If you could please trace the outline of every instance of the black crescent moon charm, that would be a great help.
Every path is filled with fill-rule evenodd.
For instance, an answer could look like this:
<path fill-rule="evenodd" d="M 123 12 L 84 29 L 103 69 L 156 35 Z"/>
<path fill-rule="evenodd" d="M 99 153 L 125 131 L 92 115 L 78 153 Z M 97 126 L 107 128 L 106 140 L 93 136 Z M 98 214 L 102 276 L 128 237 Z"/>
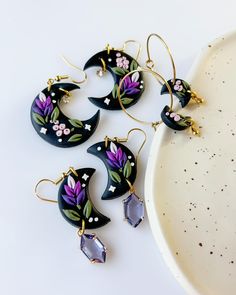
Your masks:
<path fill-rule="evenodd" d="M 167 82 L 171 88 L 173 95 L 174 95 L 178 98 L 182 108 L 186 106 L 188 104 L 192 97 L 192 93 L 190 85 L 185 81 L 181 79 L 176 79 L 175 81 L 175 85 L 173 82 L 173 78 L 172 80 L 168 80 Z M 161 89 L 161 95 L 164 94 L 169 94 L 169 92 L 166 85 L 164 84 Z"/>
<path fill-rule="evenodd" d="M 96 114 L 91 118 L 87 120 L 83 121 L 75 119 L 68 118 L 60 109 L 60 103 L 62 99 L 66 93 L 79 88 L 76 84 L 70 83 L 59 83 L 51 85 L 50 92 L 47 87 L 41 92 L 37 96 L 33 101 L 30 114 L 32 123 L 34 128 L 41 138 L 50 143 L 58 147 L 65 147 L 63 148 L 72 147 L 81 144 L 87 140 L 94 132 L 98 124 L 100 115 L 99 109 Z"/>
<path fill-rule="evenodd" d="M 89 147 L 87 151 L 101 159 L 104 163 L 106 167 L 108 174 L 108 179 L 107 186 L 101 198 L 105 200 L 113 199 L 119 197 L 129 191 L 130 187 L 129 182 L 132 186 L 136 177 L 137 172 L 136 161 L 134 156 L 128 148 L 120 143 L 116 142 L 109 141 L 107 147 L 105 141 L 103 141 L 92 145 L 94 146 Z"/>
<path fill-rule="evenodd" d="M 110 220 L 109 218 L 101 214 L 94 206 L 89 196 L 88 188 L 89 182 L 91 177 L 96 170 L 92 168 L 84 168 L 82 169 L 75 170 L 76 174 L 72 173 L 65 177 L 63 181 L 60 186 L 58 194 L 58 202 L 59 208 L 64 218 L 72 225 L 78 228 L 83 228 L 82 223 L 84 219 L 85 225 L 85 229 L 94 229 L 106 225 Z"/>
<path fill-rule="evenodd" d="M 86 63 L 84 67 L 84 70 L 94 66 L 103 67 L 105 63 L 106 68 L 112 75 L 114 79 L 114 86 L 111 92 L 106 96 L 98 98 L 94 97 L 89 97 L 89 100 L 96 105 L 101 108 L 109 110 L 121 110 L 121 109 L 117 95 L 117 91 L 119 84 L 120 80 L 127 74 L 132 71 L 137 69 L 139 66 L 138 62 L 133 58 L 127 54 L 122 51 L 111 49 L 109 50 L 105 50 L 98 53 L 91 57 Z M 143 75 L 142 73 L 137 72 L 132 75 L 127 76 L 127 77 L 124 81 L 121 91 L 121 99 L 125 109 L 133 105 L 138 101 L 142 94 L 144 90 L 144 86 Z"/>
<path fill-rule="evenodd" d="M 166 124 L 169 128 L 180 131 L 183 130 L 184 130 L 192 126 L 193 124 L 192 118 L 188 116 L 183 116 L 172 111 L 169 106 L 165 106 L 161 113 L 161 117 L 164 124 Z"/>

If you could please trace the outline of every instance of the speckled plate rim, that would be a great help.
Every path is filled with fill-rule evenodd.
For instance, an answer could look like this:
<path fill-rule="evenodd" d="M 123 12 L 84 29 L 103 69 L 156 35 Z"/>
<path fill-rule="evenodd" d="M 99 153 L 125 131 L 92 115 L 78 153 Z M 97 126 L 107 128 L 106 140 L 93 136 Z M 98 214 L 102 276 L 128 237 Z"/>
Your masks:
<path fill-rule="evenodd" d="M 201 295 L 199 291 L 193 285 L 187 274 L 182 271 L 175 258 L 165 238 L 164 231 L 163 231 L 158 213 L 155 209 L 155 177 L 156 165 L 159 155 L 159 151 L 165 134 L 168 129 L 163 123 L 158 129 L 154 136 L 149 155 L 145 178 L 145 200 L 148 218 L 152 232 L 161 253 L 167 265 L 173 274 L 176 279 L 182 286 L 188 294 L 195 295 Z M 196 59 L 191 68 L 186 80 L 191 83 L 198 74 L 198 70 L 200 70 L 203 65 L 208 58 L 210 53 L 212 55 L 212 49 L 219 46 L 222 42 L 222 38 L 226 39 L 235 38 L 236 36 L 236 30 L 221 36 L 217 38 L 213 41 L 207 44 L 206 48 L 203 48 L 199 55 Z M 209 44 L 211 44 L 211 49 L 210 51 Z"/>

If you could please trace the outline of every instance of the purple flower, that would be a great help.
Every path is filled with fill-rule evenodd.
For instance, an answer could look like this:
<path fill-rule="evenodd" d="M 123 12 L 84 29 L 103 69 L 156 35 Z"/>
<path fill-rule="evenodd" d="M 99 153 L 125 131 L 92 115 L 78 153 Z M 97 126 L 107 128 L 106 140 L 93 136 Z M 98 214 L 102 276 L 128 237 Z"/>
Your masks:
<path fill-rule="evenodd" d="M 110 166 L 117 169 L 123 168 L 127 160 L 127 156 L 126 155 L 119 146 L 119 148 L 117 148 L 117 147 L 112 141 L 110 144 L 110 151 L 106 151 L 107 157 L 108 157 L 107 161 Z"/>
<path fill-rule="evenodd" d="M 130 95 L 135 94 L 141 91 L 140 90 L 139 88 L 138 88 L 140 84 L 141 83 L 137 82 L 137 75 L 135 72 L 130 79 L 130 76 L 127 76 L 124 80 L 122 86 L 123 87 L 121 87 L 125 94 Z"/>
<path fill-rule="evenodd" d="M 46 98 L 45 94 L 41 92 L 38 97 L 38 98 L 35 99 L 35 103 L 33 107 L 34 112 L 35 112 L 44 117 L 50 115 L 53 109 L 53 105 L 51 99 L 51 97 L 49 96 Z"/>
<path fill-rule="evenodd" d="M 64 189 L 66 193 L 66 195 L 62 195 L 63 198 L 67 204 L 72 205 L 74 206 L 79 205 L 84 201 L 85 197 L 85 190 L 84 188 L 82 189 L 80 181 L 79 181 L 76 183 L 72 176 L 68 175 L 67 185 L 64 185 Z"/>

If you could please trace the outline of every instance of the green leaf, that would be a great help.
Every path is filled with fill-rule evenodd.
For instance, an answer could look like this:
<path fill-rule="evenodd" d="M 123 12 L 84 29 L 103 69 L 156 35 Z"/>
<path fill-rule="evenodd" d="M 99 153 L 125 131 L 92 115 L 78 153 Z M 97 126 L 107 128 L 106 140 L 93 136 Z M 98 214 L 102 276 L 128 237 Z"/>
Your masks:
<path fill-rule="evenodd" d="M 80 140 L 81 140 L 82 136 L 82 134 L 75 134 L 71 136 L 68 140 L 68 142 L 76 142 Z"/>
<path fill-rule="evenodd" d="M 188 127 L 192 124 L 191 123 L 188 119 L 189 118 L 184 118 L 177 122 L 177 124 L 184 127 Z"/>
<path fill-rule="evenodd" d="M 80 205 L 76 205 L 76 206 L 80 211 L 81 207 Z"/>
<path fill-rule="evenodd" d="M 60 112 L 58 108 L 59 107 L 55 107 L 51 115 L 51 120 L 54 122 L 58 119 Z"/>
<path fill-rule="evenodd" d="M 131 164 L 129 160 L 128 159 L 124 167 L 123 172 L 124 177 L 127 178 L 131 175 L 132 169 L 132 168 Z"/>
<path fill-rule="evenodd" d="M 190 86 L 186 81 L 182 80 L 182 83 L 185 89 L 190 89 Z"/>
<path fill-rule="evenodd" d="M 121 178 L 119 174 L 117 172 L 110 170 L 109 169 L 109 174 L 111 178 L 114 182 L 116 182 L 120 183 L 121 182 Z"/>
<path fill-rule="evenodd" d="M 110 69 L 116 74 L 116 75 L 123 76 L 128 72 L 122 68 L 118 67 L 114 67 Z"/>
<path fill-rule="evenodd" d="M 43 117 L 42 116 L 38 114 L 33 112 L 32 117 L 33 115 L 33 120 L 38 124 L 43 126 L 44 124 L 45 126 L 45 121 Z"/>
<path fill-rule="evenodd" d="M 136 70 L 138 67 L 138 65 L 136 61 L 134 60 L 133 59 L 130 65 L 130 71 Z"/>
<path fill-rule="evenodd" d="M 79 120 L 75 119 L 70 119 L 67 121 L 69 121 L 71 125 L 77 128 L 82 128 L 83 127 L 83 123 Z"/>
<path fill-rule="evenodd" d="M 115 84 L 113 90 L 112 89 L 112 94 L 113 98 L 117 98 L 117 96 L 118 84 Z"/>
<path fill-rule="evenodd" d="M 71 220 L 75 221 L 79 221 L 80 220 L 80 216 L 79 213 L 73 210 L 69 210 L 63 209 L 64 214 Z"/>
<path fill-rule="evenodd" d="M 87 201 L 84 208 L 83 213 L 84 216 L 88 219 L 90 217 L 92 210 L 92 205 L 90 200 L 87 200 Z"/>
<path fill-rule="evenodd" d="M 134 100 L 131 98 L 123 98 L 121 99 L 123 104 L 125 105 L 129 104 Z"/>

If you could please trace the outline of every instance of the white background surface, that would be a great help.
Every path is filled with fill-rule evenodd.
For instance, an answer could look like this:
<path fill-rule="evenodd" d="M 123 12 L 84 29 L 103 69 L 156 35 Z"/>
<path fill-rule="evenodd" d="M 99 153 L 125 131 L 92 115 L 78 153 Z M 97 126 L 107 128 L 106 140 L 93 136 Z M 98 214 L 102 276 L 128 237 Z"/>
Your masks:
<path fill-rule="evenodd" d="M 29 117 L 29 111 L 33 99 L 40 90 L 44 88 L 47 79 L 58 74 L 69 73 L 76 77 L 77 73 L 64 65 L 58 56 L 62 53 L 79 66 L 83 65 L 90 56 L 103 49 L 107 42 L 116 47 L 121 47 L 124 41 L 131 38 L 144 42 L 147 35 L 152 32 L 158 32 L 166 38 L 174 54 L 179 76 L 184 77 L 201 47 L 219 35 L 235 28 L 235 1 L 218 2 L 214 1 L 59 1 L 23 1 L 1 1 L 0 33 L 1 39 L 0 51 L 1 99 L 1 202 L 0 227 L 1 238 L 0 247 L 0 293 L 5 295 L 26 294 L 89 294 L 136 294 L 151 293 L 167 295 L 172 294 L 183 295 L 185 293 L 175 280 L 166 266 L 152 237 L 147 220 L 135 230 L 122 221 L 122 198 L 110 202 L 101 201 L 100 197 L 106 185 L 106 173 L 103 164 L 95 157 L 86 153 L 87 147 L 99 140 L 103 139 L 104 135 L 123 136 L 132 127 L 138 126 L 122 113 L 101 111 L 101 119 L 97 133 L 81 146 L 66 150 L 51 146 L 38 137 L 31 125 Z M 61 172 L 65 171 L 71 164 L 76 168 L 88 166 L 96 168 L 97 172 L 90 183 L 90 193 L 98 209 L 113 219 L 110 224 L 96 231 L 109 249 L 107 263 L 103 265 L 91 265 L 79 250 L 79 242 L 74 229 L 61 217 L 56 205 L 41 202 L 33 196 L 33 186 L 39 178 L 46 177 L 57 178 Z M 82 119 L 90 118 L 97 108 L 85 98 L 89 95 L 98 96 L 107 93 L 112 88 L 112 78 L 99 79 L 93 75 L 94 70 L 90 70 L 88 83 L 76 93 L 70 107 L 66 109 L 70 115 Z M 155 119 L 161 108 L 156 97 L 159 90 L 148 76 L 148 88 L 140 102 L 130 110 L 149 119 Z M 137 191 L 142 196 L 146 161 L 153 131 L 148 129 L 148 142 L 141 157 L 136 185 Z M 133 136 L 129 146 L 135 151 L 141 138 Z M 167 64 L 160 50 L 159 64 Z"/>

